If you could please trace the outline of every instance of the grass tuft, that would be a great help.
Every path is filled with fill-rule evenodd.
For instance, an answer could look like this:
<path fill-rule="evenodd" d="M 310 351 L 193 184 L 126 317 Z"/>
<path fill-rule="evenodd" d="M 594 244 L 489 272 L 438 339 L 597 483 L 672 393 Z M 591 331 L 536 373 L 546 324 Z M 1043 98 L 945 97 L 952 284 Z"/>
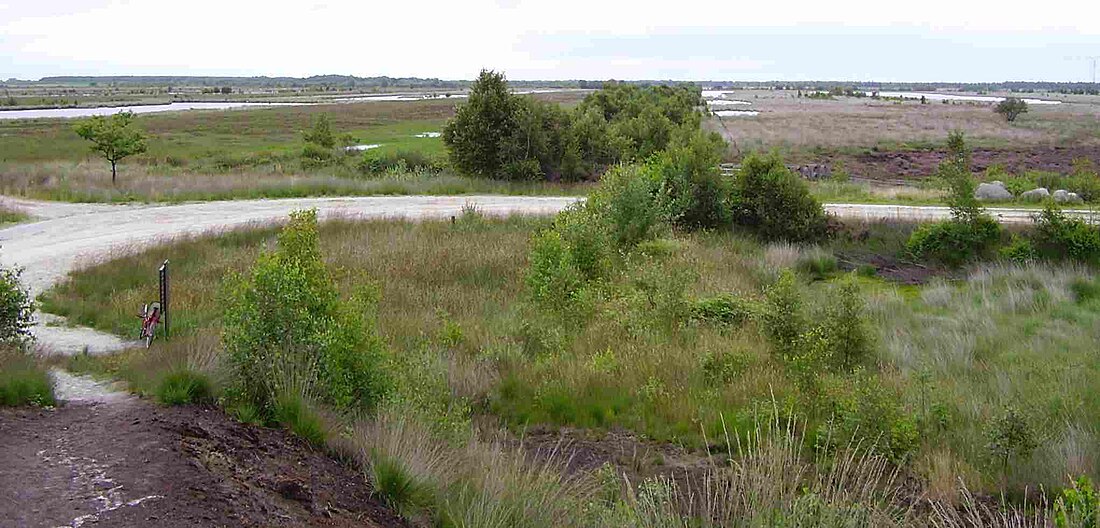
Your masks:
<path fill-rule="evenodd" d="M 25 405 L 48 406 L 55 405 L 52 381 L 47 371 L 32 357 L 18 348 L 0 345 L 0 367 L 0 406 L 21 406 Z"/>
<path fill-rule="evenodd" d="M 212 383 L 206 375 L 189 369 L 180 369 L 169 372 L 162 377 L 155 390 L 155 396 L 158 401 L 167 405 L 180 405 L 205 402 L 211 400 L 213 396 Z"/>

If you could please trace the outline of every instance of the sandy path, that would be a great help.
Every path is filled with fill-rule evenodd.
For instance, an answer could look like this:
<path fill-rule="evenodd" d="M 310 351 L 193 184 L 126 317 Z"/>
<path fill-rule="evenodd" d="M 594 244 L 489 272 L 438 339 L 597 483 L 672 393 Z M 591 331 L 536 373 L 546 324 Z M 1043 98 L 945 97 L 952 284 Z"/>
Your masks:
<path fill-rule="evenodd" d="M 25 268 L 23 279 L 34 295 L 41 293 L 79 266 L 169 238 L 280 220 L 293 210 L 316 208 L 321 218 L 342 217 L 361 217 L 444 218 L 461 213 L 464 206 L 471 205 L 488 214 L 553 214 L 578 199 L 571 197 L 456 196 L 445 197 L 403 196 L 390 197 L 317 198 L 194 203 L 170 205 L 158 204 L 123 205 L 115 204 L 80 204 L 48 202 L 0 197 L 0 205 L 25 212 L 40 220 L 0 229 L 0 264 Z M 99 353 L 118 349 L 128 345 L 117 337 L 86 329 L 66 327 L 63 320 L 44 318 L 34 331 L 43 347 L 56 353 L 75 353 L 87 348 L 89 352 Z M 884 219 L 925 221 L 949 218 L 947 207 L 846 204 L 826 204 L 827 211 L 845 219 L 879 220 Z M 1034 210 L 995 208 L 989 211 L 1001 221 L 1007 223 L 1029 222 Z"/>

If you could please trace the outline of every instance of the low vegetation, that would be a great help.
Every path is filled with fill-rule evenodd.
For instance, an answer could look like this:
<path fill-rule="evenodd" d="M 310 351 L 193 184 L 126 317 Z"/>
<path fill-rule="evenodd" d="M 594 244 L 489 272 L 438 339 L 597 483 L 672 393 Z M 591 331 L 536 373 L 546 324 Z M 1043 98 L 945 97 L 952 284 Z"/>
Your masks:
<path fill-rule="evenodd" d="M 864 247 L 882 256 L 905 256 L 905 230 L 892 226 L 852 227 L 800 247 L 802 224 L 773 231 L 737 221 L 737 185 L 712 193 L 711 180 L 657 157 L 646 164 L 610 170 L 589 200 L 554 219 L 487 219 L 472 209 L 454 222 L 332 222 L 316 227 L 309 215 L 297 215 L 280 234 L 270 228 L 183 241 L 85 269 L 44 297 L 47 308 L 106 330 L 128 328 L 133 300 L 154 294 L 139 272 L 169 258 L 176 264 L 176 336 L 151 350 L 91 362 L 153 393 L 211 394 L 241 420 L 282 424 L 312 441 L 354 457 L 394 508 L 416 523 L 500 523 L 511 526 L 722 526 L 737 521 L 899 526 L 963 523 L 974 507 L 958 482 L 980 492 L 1004 492 L 1010 500 L 1039 485 L 1050 491 L 1051 517 L 1067 474 L 1096 478 L 1092 427 L 1100 418 L 1090 399 L 1100 367 L 1092 353 L 1100 324 L 1100 280 L 1079 264 L 991 262 L 968 268 L 960 282 L 934 281 L 922 287 L 892 285 L 867 273 L 854 276 L 839 269 L 837 256 Z M 636 460 L 633 467 L 608 459 L 607 471 L 573 474 L 520 448 L 514 439 L 532 425 L 635 432 L 647 439 L 684 445 L 706 470 L 683 482 L 661 460 Z M 356 371 L 385 377 L 365 398 L 351 396 L 321 367 L 346 334 L 373 358 Z M 311 353 L 286 361 L 267 361 L 287 351 L 260 324 L 298 328 Z M 898 475 L 915 479 L 935 505 L 934 514 L 904 498 Z M 257 366 L 263 397 L 241 398 L 240 381 Z M 777 164 L 763 157 L 741 168 L 783 181 Z M 809 225 L 818 226 L 813 200 L 795 198 L 783 203 L 805 204 Z M 730 463 L 705 453 L 715 443 L 728 446 Z M 236 295 L 234 303 L 216 295 L 226 277 Z M 319 288 L 318 303 L 296 301 L 298 292 Z M 316 341 L 315 328 L 348 328 Z M 801 196 L 796 179 L 777 188 Z M 712 227 L 683 218 L 721 219 Z M 285 306 L 311 306 L 307 311 L 283 313 Z"/>
<path fill-rule="evenodd" d="M 19 281 L 20 270 L 0 267 L 0 406 L 41 405 L 50 405 L 54 403 L 51 380 L 44 368 L 33 355 L 30 348 L 32 338 L 30 332 L 35 306 L 33 299 Z"/>

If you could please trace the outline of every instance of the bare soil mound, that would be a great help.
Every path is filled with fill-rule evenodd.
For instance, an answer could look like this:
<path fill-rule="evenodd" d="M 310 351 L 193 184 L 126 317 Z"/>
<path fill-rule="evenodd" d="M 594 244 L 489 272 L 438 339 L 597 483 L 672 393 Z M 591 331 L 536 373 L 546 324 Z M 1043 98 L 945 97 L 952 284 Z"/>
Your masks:
<path fill-rule="evenodd" d="M 975 172 L 981 172 L 996 164 L 1003 166 L 1008 172 L 1017 173 L 1029 170 L 1049 171 L 1065 174 L 1071 172 L 1073 160 L 1080 158 L 1090 159 L 1100 166 L 1100 146 L 1090 145 L 1059 146 L 996 150 L 992 149 L 975 149 L 972 154 L 972 167 Z M 932 176 L 945 156 L 945 151 L 921 150 L 917 151 L 873 151 L 852 156 L 844 155 L 829 156 L 828 163 L 835 165 L 835 161 L 842 160 L 850 173 L 855 176 L 878 179 L 920 179 Z"/>
<path fill-rule="evenodd" d="M 0 498 L 0 525 L 21 527 L 94 526 L 130 527 L 259 526 L 329 526 L 386 527 L 407 526 L 376 498 L 362 475 L 283 431 L 241 424 L 215 408 L 199 406 L 165 407 L 134 399 L 110 404 L 70 405 L 55 409 L 0 409 Z"/>

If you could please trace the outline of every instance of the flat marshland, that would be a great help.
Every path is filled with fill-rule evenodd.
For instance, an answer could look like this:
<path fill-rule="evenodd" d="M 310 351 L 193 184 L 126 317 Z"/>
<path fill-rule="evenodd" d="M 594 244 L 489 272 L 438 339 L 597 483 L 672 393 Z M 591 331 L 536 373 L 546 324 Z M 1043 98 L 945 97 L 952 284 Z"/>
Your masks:
<path fill-rule="evenodd" d="M 149 137 L 147 151 L 121 162 L 118 183 L 111 184 L 109 165 L 89 151 L 89 144 L 73 131 L 74 119 L 0 120 L 0 193 L 35 198 L 85 202 L 214 200 L 218 199 L 344 195 L 503 193 L 508 194 L 569 194 L 583 191 L 547 182 L 493 183 L 460 176 L 446 168 L 446 155 L 439 131 L 459 100 L 443 98 L 417 101 L 320 104 L 219 111 L 192 111 L 139 115 L 138 124 Z M 318 163 L 302 159 L 303 134 L 321 114 L 327 116 L 343 145 L 379 145 L 367 151 L 338 151 L 329 159 Z M 563 92 L 539 94 L 539 98 L 573 105 L 583 94 Z M 384 160 L 388 168 L 367 173 L 360 168 L 362 158 L 368 154 Z"/>
<path fill-rule="evenodd" d="M 856 283 L 865 303 L 875 346 L 871 366 L 850 375 L 829 375 L 810 394 L 775 356 L 756 319 L 721 323 L 693 316 L 699 303 L 723 294 L 758 302 L 781 269 L 793 269 L 809 314 L 829 304 L 850 274 L 837 270 L 837 254 L 852 265 L 897 252 L 912 227 L 903 225 L 855 226 L 862 242 L 843 237 L 817 248 L 763 243 L 729 232 L 676 235 L 624 270 L 623 294 L 596 310 L 587 324 L 575 325 L 546 316 L 526 299 L 524 279 L 531 236 L 550 223 L 534 218 L 487 219 L 472 211 L 456 222 L 329 222 L 320 228 L 321 251 L 345 296 L 365 286 L 376 289 L 378 304 L 373 316 L 397 375 L 394 392 L 368 436 L 353 436 L 361 442 L 392 442 L 372 447 L 428 465 L 418 477 L 432 487 L 455 476 L 423 459 L 458 455 L 396 452 L 423 435 L 460 446 L 470 438 L 495 438 L 498 424 L 520 437 L 536 424 L 587 430 L 598 446 L 601 431 L 630 430 L 642 439 L 685 446 L 687 461 L 634 460 L 627 473 L 675 475 L 678 462 L 709 467 L 710 452 L 756 443 L 797 453 L 837 453 L 863 441 L 879 458 L 858 458 L 859 464 L 889 464 L 922 482 L 920 495 L 937 500 L 956 498 L 960 480 L 973 491 L 1059 489 L 1070 475 L 1096 475 L 1100 455 L 1094 425 L 1100 422 L 1100 359 L 1094 354 L 1100 333 L 1100 283 L 1092 271 L 1070 265 L 987 263 L 962 271 L 957 282 L 933 278 L 921 285 L 901 285 L 874 276 L 873 267 L 863 265 Z M 165 373 L 183 365 L 219 377 L 223 278 L 244 271 L 275 240 L 272 228 L 184 240 L 88 267 L 44 296 L 44 308 L 82 324 L 125 335 L 132 331 L 134 307 L 156 296 L 150 273 L 166 258 L 173 262 L 174 337 L 148 352 L 72 362 L 77 368 L 106 369 L 129 380 L 139 390 L 154 394 Z M 989 440 L 1008 414 L 1018 417 L 1034 448 L 1000 457 Z M 887 486 L 864 498 L 871 504 L 894 501 Z M 564 487 L 559 492 L 593 498 L 592 489 Z M 606 458 L 611 474 L 624 471 L 623 460 Z M 793 430 L 768 426 L 780 417 L 792 420 Z M 891 523 L 908 519 L 904 506 Z"/>

